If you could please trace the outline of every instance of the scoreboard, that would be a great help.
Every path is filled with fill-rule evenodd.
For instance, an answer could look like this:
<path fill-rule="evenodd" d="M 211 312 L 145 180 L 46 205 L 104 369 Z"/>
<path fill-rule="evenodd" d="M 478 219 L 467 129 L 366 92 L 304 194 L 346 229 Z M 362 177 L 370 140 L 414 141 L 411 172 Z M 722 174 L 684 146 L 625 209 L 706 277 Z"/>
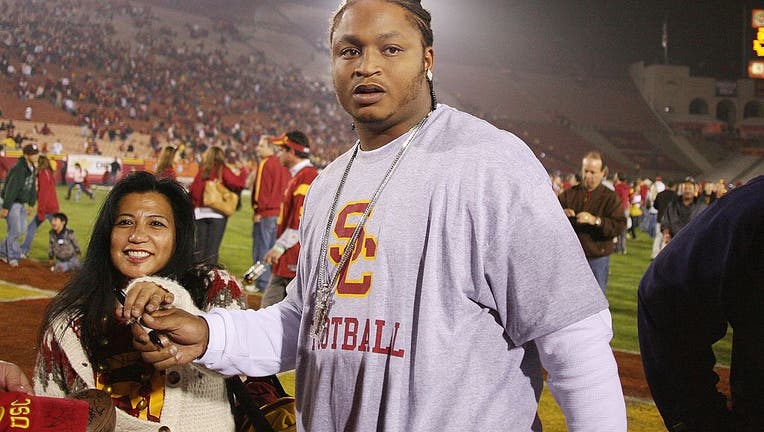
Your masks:
<path fill-rule="evenodd" d="M 752 35 L 750 42 L 751 49 L 747 50 L 748 54 L 748 77 L 754 79 L 764 79 L 764 9 L 751 9 L 751 32 L 745 32 Z"/>

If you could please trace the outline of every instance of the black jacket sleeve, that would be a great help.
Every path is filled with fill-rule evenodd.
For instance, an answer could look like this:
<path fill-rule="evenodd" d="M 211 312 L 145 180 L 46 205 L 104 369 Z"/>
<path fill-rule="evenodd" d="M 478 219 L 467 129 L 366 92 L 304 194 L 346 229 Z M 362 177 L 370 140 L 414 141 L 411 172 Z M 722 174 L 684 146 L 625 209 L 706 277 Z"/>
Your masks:
<path fill-rule="evenodd" d="M 743 188 L 716 202 L 683 228 L 650 265 L 641 280 L 638 291 L 638 324 L 640 348 L 645 372 L 654 400 L 669 431 L 716 431 L 741 430 L 739 421 L 748 422 L 757 416 L 762 419 L 761 391 L 762 379 L 761 363 L 764 326 L 764 293 L 761 289 L 764 264 L 764 247 L 764 176 L 754 188 Z M 728 410 L 726 397 L 717 390 L 718 376 L 712 369 L 717 361 L 711 346 L 726 335 L 729 323 L 734 329 L 731 388 L 737 402 L 733 411 Z M 742 335 L 751 336 L 743 343 L 738 343 Z M 744 407 L 758 405 L 756 411 Z"/>

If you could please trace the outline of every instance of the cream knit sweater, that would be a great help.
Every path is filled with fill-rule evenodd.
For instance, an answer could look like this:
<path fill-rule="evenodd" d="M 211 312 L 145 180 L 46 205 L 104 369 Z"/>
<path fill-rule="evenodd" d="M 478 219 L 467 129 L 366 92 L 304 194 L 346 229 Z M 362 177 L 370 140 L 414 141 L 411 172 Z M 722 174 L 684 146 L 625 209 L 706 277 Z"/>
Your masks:
<path fill-rule="evenodd" d="M 164 399 L 159 422 L 138 419 L 119 409 L 117 415 L 116 431 L 146 432 L 167 431 L 200 432 L 233 431 L 235 426 L 227 395 L 224 376 L 193 365 L 184 365 L 166 370 L 166 376 L 180 377 L 179 381 L 165 379 Z M 77 331 L 72 326 L 72 317 L 68 316 L 58 320 L 45 333 L 42 350 L 55 351 L 55 342 L 60 348 L 60 361 L 68 361 L 70 367 L 78 375 L 75 382 L 84 384 L 85 388 L 95 388 L 93 368 L 80 342 Z M 37 395 L 63 397 L 82 388 L 66 388 L 68 380 L 63 378 L 66 371 L 61 364 L 55 364 L 53 368 L 47 368 L 39 354 L 36 366 L 34 385 Z M 225 285 L 206 308 L 223 306 L 229 309 L 242 309 L 245 303 L 241 300 L 242 292 L 237 281 L 227 272 L 216 270 L 211 273 L 212 281 L 211 286 Z M 175 295 L 174 306 L 198 314 L 203 313 L 194 304 L 189 293 L 174 280 L 156 277 L 142 277 L 132 281 L 127 290 L 140 281 L 151 281 Z"/>

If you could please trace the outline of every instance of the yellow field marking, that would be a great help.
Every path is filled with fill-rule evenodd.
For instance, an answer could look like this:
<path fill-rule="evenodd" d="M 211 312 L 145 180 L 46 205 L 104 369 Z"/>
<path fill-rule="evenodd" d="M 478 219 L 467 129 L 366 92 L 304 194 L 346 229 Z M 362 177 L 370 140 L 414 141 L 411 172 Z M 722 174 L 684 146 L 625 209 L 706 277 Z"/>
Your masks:
<path fill-rule="evenodd" d="M 16 284 L 9 282 L 0 280 L 0 302 L 10 302 L 23 300 L 40 299 L 53 298 L 57 293 L 57 291 L 45 290 L 22 284 Z"/>

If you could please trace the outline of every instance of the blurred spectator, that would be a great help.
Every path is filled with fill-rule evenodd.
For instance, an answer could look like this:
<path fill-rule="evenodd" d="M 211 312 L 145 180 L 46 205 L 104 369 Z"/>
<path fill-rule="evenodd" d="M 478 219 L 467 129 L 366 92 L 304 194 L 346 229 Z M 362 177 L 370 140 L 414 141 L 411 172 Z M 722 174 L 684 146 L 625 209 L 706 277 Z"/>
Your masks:
<path fill-rule="evenodd" d="M 36 144 L 26 144 L 22 151 L 22 155 L 8 173 L 5 187 L 2 193 L 3 201 L 0 217 L 7 218 L 7 235 L 0 245 L 0 261 L 6 262 L 12 267 L 18 267 L 21 256 L 21 248 L 18 241 L 26 224 L 27 209 L 25 205 L 34 206 L 37 199 L 35 173 L 39 152 Z"/>
<path fill-rule="evenodd" d="M 277 235 L 275 242 L 264 257 L 265 264 L 272 266 L 272 272 L 271 277 L 261 302 L 261 307 L 266 307 L 281 301 L 286 297 L 286 286 L 296 275 L 298 257 L 300 249 L 299 238 L 299 227 L 303 212 L 303 205 L 308 189 L 319 173 L 309 160 L 310 148 L 308 137 L 300 131 L 290 131 L 270 141 L 278 147 L 278 157 L 282 164 L 289 169 L 291 176 L 282 198 L 278 220 Z"/>
<path fill-rule="evenodd" d="M 260 161 L 257 167 L 251 195 L 251 204 L 253 211 L 253 226 L 252 237 L 253 243 L 252 256 L 253 262 L 264 262 L 265 255 L 275 243 L 277 231 L 277 221 L 282 200 L 291 176 L 289 169 L 284 166 L 276 155 L 276 150 L 270 135 L 262 135 L 256 148 L 256 152 Z M 255 282 L 256 291 L 264 292 L 269 282 L 271 275 L 271 267 L 266 264 L 266 270 Z"/>
<path fill-rule="evenodd" d="M 235 193 L 239 193 L 244 188 L 247 175 L 246 168 L 237 174 L 225 164 L 225 155 L 222 147 L 212 146 L 204 154 L 199 169 L 189 188 L 194 207 L 196 226 L 196 236 L 195 257 L 196 261 L 214 265 L 218 264 L 219 250 L 225 230 L 228 217 L 217 211 L 204 205 L 204 190 L 206 181 L 219 180 L 226 188 Z"/>
<path fill-rule="evenodd" d="M 629 193 L 629 203 L 628 207 L 629 209 L 628 216 L 631 220 L 628 224 L 628 231 L 631 239 L 637 239 L 637 229 L 640 223 L 641 217 L 643 216 L 642 203 L 642 196 L 640 192 L 640 182 L 635 182 L 633 187 L 630 188 Z"/>
<path fill-rule="evenodd" d="M 657 221 L 655 231 L 655 235 L 653 239 L 653 244 L 651 254 L 651 258 L 654 259 L 661 250 L 664 240 L 663 231 L 661 225 L 662 220 L 670 203 L 677 199 L 676 186 L 672 181 L 667 181 L 665 189 L 657 193 L 653 203 L 653 206 L 657 212 L 656 219 Z"/>
<path fill-rule="evenodd" d="M 72 189 L 78 188 L 75 195 L 75 201 L 79 201 L 80 197 L 80 192 L 83 192 L 87 195 L 92 199 L 94 199 L 94 196 L 85 183 L 87 179 L 87 171 L 82 168 L 79 162 L 75 163 L 72 176 L 73 176 L 73 182 L 69 186 L 66 198 L 66 200 L 71 200 Z"/>
<path fill-rule="evenodd" d="M 174 166 L 178 152 L 177 153 L 178 148 L 174 146 L 168 145 L 163 148 L 160 153 L 155 171 L 155 175 L 158 177 L 163 177 L 175 180 L 177 176 Z"/>
<path fill-rule="evenodd" d="M 111 177 L 111 181 L 110 184 L 112 184 L 116 182 L 119 178 L 122 168 L 120 163 L 117 157 L 115 157 L 113 161 L 112 161 L 110 165 L 109 172 Z"/>
<path fill-rule="evenodd" d="M 629 212 L 630 208 L 629 201 L 630 188 L 626 178 L 623 173 L 615 173 L 613 177 L 614 191 L 621 201 L 621 207 L 627 220 L 626 227 L 623 232 L 618 234 L 615 249 L 615 253 L 627 254 L 626 237 L 626 233 L 631 222 L 629 218 Z"/>
<path fill-rule="evenodd" d="M 68 217 L 63 213 L 56 213 L 52 215 L 51 224 L 52 228 L 49 233 L 49 245 L 48 254 L 52 271 L 57 272 L 64 272 L 78 270 L 80 266 L 79 258 L 81 251 L 73 231 L 67 227 L 68 221 Z"/>
<path fill-rule="evenodd" d="M 46 219 L 50 222 L 54 214 L 59 211 L 59 203 L 57 197 L 55 175 L 49 159 L 44 154 L 39 156 L 38 160 L 37 181 L 37 211 L 29 223 L 27 229 L 24 241 L 21 246 L 21 257 L 26 258 L 30 255 L 31 245 L 38 228 Z"/>
<path fill-rule="evenodd" d="M 63 145 L 59 139 L 56 139 L 51 146 L 51 154 L 55 155 L 59 155 L 62 154 L 63 150 Z"/>
<path fill-rule="evenodd" d="M 661 227 L 664 238 L 664 246 L 686 225 L 708 206 L 702 201 L 697 199 L 697 186 L 692 178 L 688 176 L 678 187 L 678 194 L 677 198 L 669 202 L 666 211 L 661 220 Z"/>
<path fill-rule="evenodd" d="M 603 156 L 598 151 L 591 151 L 585 155 L 582 161 L 582 183 L 565 191 L 559 196 L 559 200 L 575 231 L 582 246 L 590 266 L 603 292 L 606 293 L 609 269 L 609 256 L 614 250 L 614 244 L 613 239 L 626 229 L 626 218 L 620 200 L 616 194 L 601 183 L 607 172 Z"/>

